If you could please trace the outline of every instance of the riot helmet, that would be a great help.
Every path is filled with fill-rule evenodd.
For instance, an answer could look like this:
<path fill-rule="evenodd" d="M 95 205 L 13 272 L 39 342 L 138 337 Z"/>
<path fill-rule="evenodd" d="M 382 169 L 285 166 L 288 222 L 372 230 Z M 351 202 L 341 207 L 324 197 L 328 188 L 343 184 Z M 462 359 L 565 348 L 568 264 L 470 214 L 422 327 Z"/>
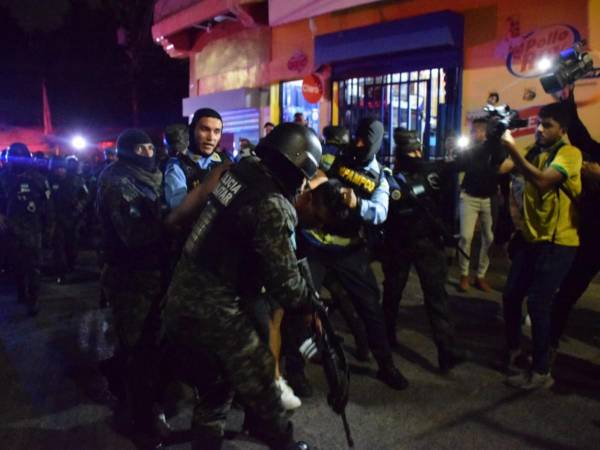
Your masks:
<path fill-rule="evenodd" d="M 66 174 L 68 169 L 67 166 L 67 161 L 63 156 L 55 155 L 50 158 L 49 165 L 49 171 L 52 173 L 61 177 L 64 177 Z"/>
<path fill-rule="evenodd" d="M 116 149 L 112 147 L 109 147 L 104 150 L 104 155 L 105 161 L 112 162 L 117 160 L 117 156 Z"/>
<path fill-rule="evenodd" d="M 68 155 L 65 159 L 67 172 L 71 174 L 74 174 L 78 173 L 79 167 L 79 161 L 77 156 L 75 155 Z"/>
<path fill-rule="evenodd" d="M 127 129 L 120 134 L 116 142 L 118 160 L 127 161 L 134 165 L 151 172 L 156 171 L 156 153 L 150 137 L 144 131 L 137 129 Z M 150 153 L 151 149 L 151 156 L 147 156 L 143 153 Z"/>
<path fill-rule="evenodd" d="M 380 149 L 382 144 L 384 133 L 384 128 L 381 122 L 372 118 L 364 118 L 359 123 L 356 131 L 354 140 L 350 146 L 347 154 L 352 162 L 359 166 L 365 166 L 372 160 Z"/>
<path fill-rule="evenodd" d="M 277 152 L 284 156 L 305 178 L 312 179 L 317 171 L 322 154 L 322 149 L 321 144 L 317 136 L 312 129 L 300 125 L 296 123 L 284 123 L 275 127 L 271 133 L 261 140 L 256 148 L 257 153 L 262 159 L 267 153 Z"/>
<path fill-rule="evenodd" d="M 168 152 L 171 157 L 184 152 L 189 148 L 190 138 L 187 125 L 182 124 L 171 124 L 164 129 L 163 142 L 168 151 Z"/>
<path fill-rule="evenodd" d="M 17 142 L 10 145 L 7 150 L 6 156 L 6 160 L 8 168 L 13 171 L 17 171 L 21 172 L 31 165 L 32 161 L 32 155 L 28 148 L 24 143 Z"/>
<path fill-rule="evenodd" d="M 421 166 L 421 162 L 422 156 L 421 151 L 422 145 L 415 130 L 410 130 L 400 127 L 395 129 L 394 129 L 395 157 L 395 169 L 408 172 L 417 172 Z"/>

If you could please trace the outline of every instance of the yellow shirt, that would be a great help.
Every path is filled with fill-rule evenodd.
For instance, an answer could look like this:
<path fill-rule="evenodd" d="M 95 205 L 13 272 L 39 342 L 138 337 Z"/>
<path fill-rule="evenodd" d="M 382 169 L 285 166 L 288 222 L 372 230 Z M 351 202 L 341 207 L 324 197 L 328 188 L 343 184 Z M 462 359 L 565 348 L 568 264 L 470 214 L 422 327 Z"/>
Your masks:
<path fill-rule="evenodd" d="M 553 242 L 558 245 L 577 247 L 579 243 L 577 224 L 578 219 L 576 207 L 568 196 L 557 186 L 542 194 L 533 183 L 526 181 L 523 197 L 523 203 L 525 226 L 523 231 L 525 239 L 530 242 Z M 542 152 L 533 159 L 532 164 L 541 170 L 551 167 L 563 174 L 565 178 L 563 185 L 575 198 L 579 197 L 582 187 L 580 174 L 582 163 L 582 156 L 580 150 L 573 146 L 565 144 L 561 141 L 550 148 Z M 555 154 L 554 158 L 550 161 L 551 154 Z"/>

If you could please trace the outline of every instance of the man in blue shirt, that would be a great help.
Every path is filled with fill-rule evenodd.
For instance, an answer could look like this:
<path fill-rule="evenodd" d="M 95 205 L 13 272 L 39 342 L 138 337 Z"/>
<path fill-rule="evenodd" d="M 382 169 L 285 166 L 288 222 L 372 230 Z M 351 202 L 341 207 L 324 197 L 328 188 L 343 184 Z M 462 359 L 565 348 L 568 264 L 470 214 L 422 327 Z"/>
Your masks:
<path fill-rule="evenodd" d="M 203 108 L 196 111 L 189 127 L 189 146 L 187 150 L 179 153 L 168 161 L 165 171 L 164 187 L 166 202 L 171 209 L 176 208 L 183 200 L 189 191 L 201 184 L 209 171 L 214 167 L 223 163 L 228 160 L 217 151 L 221 138 L 223 126 L 222 118 L 218 112 L 209 108 Z"/>

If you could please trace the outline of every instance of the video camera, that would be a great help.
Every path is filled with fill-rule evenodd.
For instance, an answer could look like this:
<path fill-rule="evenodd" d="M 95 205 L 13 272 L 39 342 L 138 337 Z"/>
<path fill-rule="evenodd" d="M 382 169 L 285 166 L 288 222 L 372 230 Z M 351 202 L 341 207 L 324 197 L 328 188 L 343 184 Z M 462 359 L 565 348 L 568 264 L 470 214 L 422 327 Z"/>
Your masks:
<path fill-rule="evenodd" d="M 507 104 L 495 106 L 488 104 L 483 109 L 488 115 L 488 119 L 499 118 L 490 126 L 488 126 L 488 137 L 498 140 L 507 129 L 513 129 L 525 127 L 528 125 L 528 121 L 520 118 L 518 112 L 512 109 Z"/>
<path fill-rule="evenodd" d="M 546 93 L 553 93 L 561 90 L 569 85 L 591 73 L 596 75 L 600 75 L 600 68 L 594 68 L 592 56 L 587 52 L 583 51 L 585 44 L 585 40 L 575 43 L 572 47 L 562 51 L 559 55 L 554 72 L 541 78 L 540 81 Z"/>

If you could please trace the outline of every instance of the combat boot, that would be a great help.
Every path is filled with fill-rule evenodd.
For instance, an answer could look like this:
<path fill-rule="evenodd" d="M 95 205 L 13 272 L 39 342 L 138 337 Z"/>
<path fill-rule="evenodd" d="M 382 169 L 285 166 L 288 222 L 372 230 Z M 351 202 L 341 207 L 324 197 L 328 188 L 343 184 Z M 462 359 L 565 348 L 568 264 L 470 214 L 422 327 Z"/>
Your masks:
<path fill-rule="evenodd" d="M 396 367 L 393 362 L 392 358 L 389 357 L 382 360 L 378 360 L 379 365 L 379 369 L 377 373 L 377 377 L 383 382 L 392 388 L 396 390 L 402 390 L 408 388 L 408 381 Z"/>

